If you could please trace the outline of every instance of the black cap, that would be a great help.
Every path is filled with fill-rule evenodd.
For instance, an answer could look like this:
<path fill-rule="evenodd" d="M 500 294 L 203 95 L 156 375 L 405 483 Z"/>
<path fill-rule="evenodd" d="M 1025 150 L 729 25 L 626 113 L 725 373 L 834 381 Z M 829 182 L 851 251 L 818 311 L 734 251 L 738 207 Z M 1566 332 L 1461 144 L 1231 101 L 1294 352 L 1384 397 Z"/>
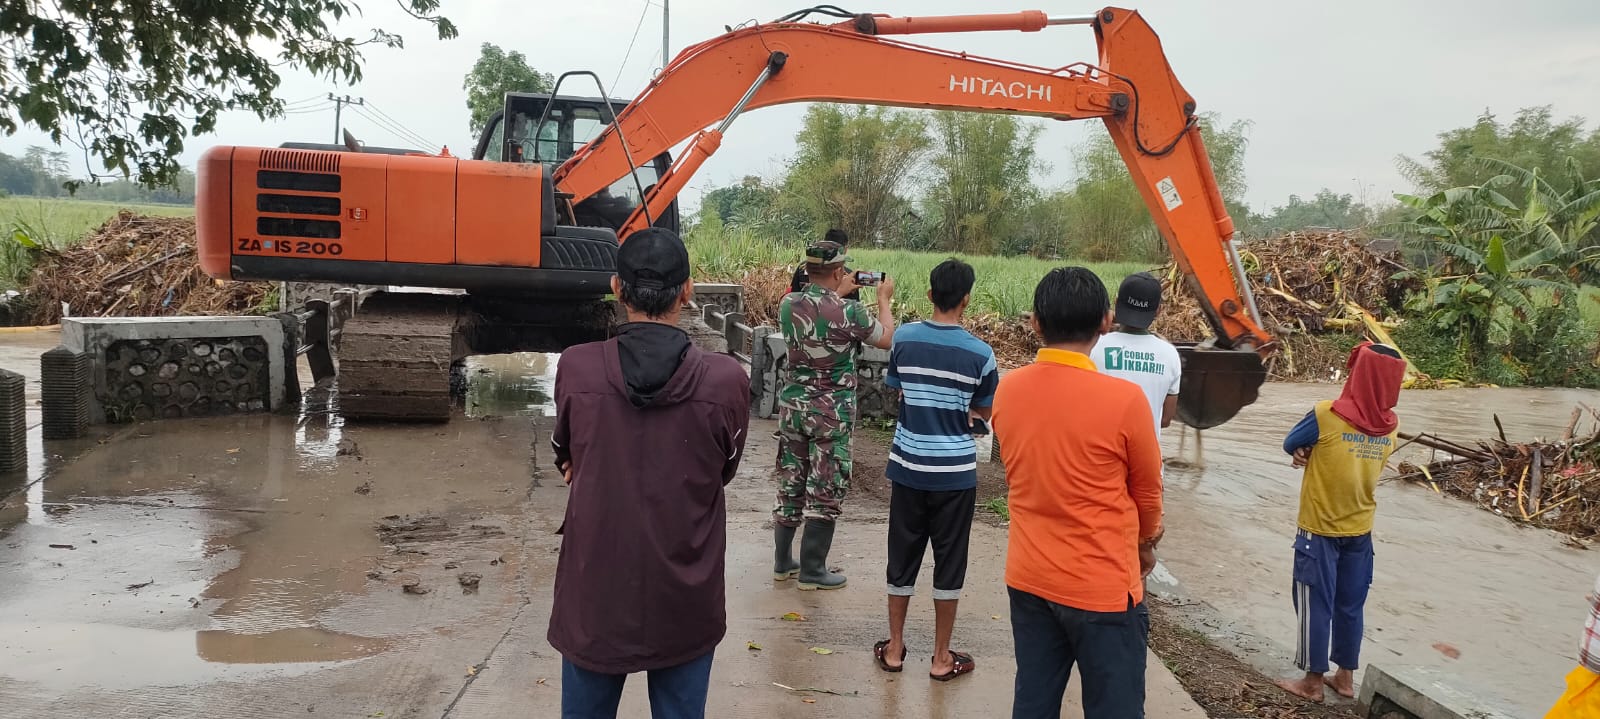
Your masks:
<path fill-rule="evenodd" d="M 647 289 L 660 289 L 679 286 L 690 278 L 690 264 L 686 247 L 677 234 L 669 230 L 660 228 L 649 228 L 632 234 L 622 243 L 617 254 L 617 273 L 621 281 L 629 286 Z"/>
<path fill-rule="evenodd" d="M 1138 329 L 1146 329 L 1155 319 L 1161 300 L 1161 282 L 1154 276 L 1146 271 L 1128 276 L 1120 285 L 1115 306 L 1115 322 L 1123 326 Z"/>

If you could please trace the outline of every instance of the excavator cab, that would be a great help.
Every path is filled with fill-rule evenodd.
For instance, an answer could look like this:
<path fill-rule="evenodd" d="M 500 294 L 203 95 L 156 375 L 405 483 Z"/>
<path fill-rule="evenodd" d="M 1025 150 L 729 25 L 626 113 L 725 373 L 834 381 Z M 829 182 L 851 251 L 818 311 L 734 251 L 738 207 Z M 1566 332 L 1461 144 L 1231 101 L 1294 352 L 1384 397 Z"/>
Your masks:
<path fill-rule="evenodd" d="M 608 125 L 613 117 L 627 107 L 627 102 L 614 99 L 609 101 L 595 98 L 528 93 L 506 93 L 504 109 L 491 116 L 476 145 L 472 158 L 476 160 L 543 164 L 547 172 L 552 171 Z M 671 166 L 671 154 L 663 152 L 592 196 L 576 204 L 572 224 L 587 227 L 607 227 L 614 231 L 621 229 L 649 191 Z M 679 231 L 679 215 L 675 200 L 652 224 L 657 227 Z"/>

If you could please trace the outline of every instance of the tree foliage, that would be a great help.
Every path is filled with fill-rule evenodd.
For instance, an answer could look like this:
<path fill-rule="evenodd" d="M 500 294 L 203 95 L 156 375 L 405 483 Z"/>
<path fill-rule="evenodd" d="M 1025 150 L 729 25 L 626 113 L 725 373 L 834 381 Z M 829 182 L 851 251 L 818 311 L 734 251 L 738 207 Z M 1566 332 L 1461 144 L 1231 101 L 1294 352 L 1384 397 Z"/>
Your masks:
<path fill-rule="evenodd" d="M 476 137 L 487 124 L 490 117 L 503 108 L 505 94 L 509 92 L 548 93 L 553 89 L 554 78 L 552 74 L 536 71 L 520 51 L 507 52 L 498 46 L 488 42 L 481 44 L 479 57 L 465 77 L 463 87 L 466 91 L 470 131 Z"/>
<path fill-rule="evenodd" d="M 1421 280 L 1426 288 L 1412 299 L 1412 307 L 1438 335 L 1457 338 L 1457 349 L 1466 367 L 1507 357 L 1518 365 L 1507 370 L 1510 379 L 1569 371 L 1566 355 L 1556 364 L 1516 353 L 1549 354 L 1538 339 L 1573 333 L 1578 326 L 1577 287 L 1600 281 L 1600 248 L 1593 239 L 1600 214 L 1600 182 L 1584 178 L 1576 160 L 1568 161 L 1561 191 L 1536 168 L 1523 168 L 1499 160 L 1480 159 L 1483 170 L 1498 172 L 1483 184 L 1451 188 L 1427 196 L 1397 195 L 1397 199 L 1416 215 L 1397 229 L 1415 238 L 1423 260 L 1416 269 L 1401 273 Z"/>
<path fill-rule="evenodd" d="M 360 11 L 354 0 L 258 0 L 251 2 L 162 2 L 138 0 L 114 2 L 53 1 L 0 3 L 0 130 L 9 135 L 28 125 L 47 132 L 55 143 L 71 142 L 99 160 L 102 170 L 153 186 L 170 183 L 179 173 L 177 161 L 188 137 L 212 132 L 223 111 L 246 110 L 263 119 L 283 114 L 283 102 L 275 97 L 282 67 L 302 69 L 336 83 L 354 83 L 362 77 L 363 46 L 401 47 L 404 39 L 398 34 L 374 27 L 361 40 L 344 34 L 333 26 Z M 433 25 L 441 39 L 456 36 L 454 24 L 436 14 L 441 0 L 395 0 L 410 14 Z"/>
<path fill-rule="evenodd" d="M 68 194 L 64 185 L 70 181 L 70 158 L 65 152 L 32 145 L 21 157 L 0 153 L 0 195 L 9 195 L 43 197 L 59 197 Z M 192 204 L 195 196 L 195 177 L 192 171 L 181 168 L 173 184 L 150 188 L 125 179 L 80 187 L 74 195 L 80 199 L 144 203 Z"/>
<path fill-rule="evenodd" d="M 1403 155 L 1398 160 L 1399 171 L 1423 194 L 1427 195 L 1453 188 L 1483 185 L 1500 172 L 1481 161 L 1486 158 L 1506 162 L 1519 167 L 1557 170 L 1564 167 L 1568 158 L 1574 159 L 1582 172 L 1591 175 L 1600 174 L 1600 129 L 1586 131 L 1582 117 L 1557 121 L 1551 107 L 1547 105 L 1521 109 L 1509 124 L 1486 111 L 1470 126 L 1450 130 L 1439 134 L 1439 146 L 1417 159 Z M 1564 175 L 1549 178 L 1559 192 L 1572 189 Z"/>
<path fill-rule="evenodd" d="M 908 205 L 902 194 L 931 147 L 923 114 L 877 107 L 818 104 L 809 107 L 796 140 L 796 154 L 783 185 L 784 211 L 816 235 L 832 226 L 845 230 L 853 240 L 885 239 L 894 233 Z"/>
<path fill-rule="evenodd" d="M 1273 208 L 1271 212 L 1255 222 L 1256 231 L 1262 234 L 1270 235 L 1316 227 L 1339 229 L 1356 229 L 1372 224 L 1377 216 L 1373 209 L 1358 201 L 1350 194 L 1338 194 L 1327 188 L 1322 188 L 1309 200 L 1291 194 L 1286 204 Z"/>
<path fill-rule="evenodd" d="M 933 115 L 933 132 L 937 149 L 931 163 L 930 180 L 924 204 L 934 223 L 933 238 L 940 249 L 979 253 L 992 253 L 1006 250 L 1008 242 L 1017 237 L 1027 210 L 1038 194 L 1030 175 L 1037 165 L 1035 142 L 1041 127 L 1013 116 L 943 111 Z"/>
<path fill-rule="evenodd" d="M 1073 150 L 1074 183 L 1065 191 L 1043 199 L 1044 207 L 1033 210 L 1047 224 L 1034 226 L 1042 232 L 1035 253 L 1069 255 L 1094 260 L 1134 258 L 1153 261 L 1166 255 L 1165 245 L 1119 151 L 1108 134 L 1097 130 L 1089 140 Z M 1245 164 L 1249 123 L 1242 120 L 1226 123 L 1214 112 L 1200 116 L 1200 128 L 1225 205 L 1241 226 L 1251 215 L 1242 198 L 1247 188 Z"/>

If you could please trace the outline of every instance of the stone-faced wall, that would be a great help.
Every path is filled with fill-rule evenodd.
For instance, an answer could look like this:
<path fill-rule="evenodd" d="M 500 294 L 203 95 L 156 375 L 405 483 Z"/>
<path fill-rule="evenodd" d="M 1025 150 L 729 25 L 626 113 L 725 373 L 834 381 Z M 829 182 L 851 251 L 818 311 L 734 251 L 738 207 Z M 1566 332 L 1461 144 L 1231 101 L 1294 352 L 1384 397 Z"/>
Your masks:
<path fill-rule="evenodd" d="M 103 359 L 107 392 L 102 401 L 107 422 L 115 423 L 153 419 L 219 415 L 266 410 L 270 400 L 269 348 L 263 336 L 233 337 L 119 340 L 105 347 Z"/>
<path fill-rule="evenodd" d="M 87 379 L 90 385 L 89 422 L 97 423 L 277 410 L 284 406 L 288 396 L 286 380 L 294 370 L 291 339 L 280 319 L 268 317 L 166 317 L 158 318 L 64 318 L 62 347 L 88 357 Z"/>

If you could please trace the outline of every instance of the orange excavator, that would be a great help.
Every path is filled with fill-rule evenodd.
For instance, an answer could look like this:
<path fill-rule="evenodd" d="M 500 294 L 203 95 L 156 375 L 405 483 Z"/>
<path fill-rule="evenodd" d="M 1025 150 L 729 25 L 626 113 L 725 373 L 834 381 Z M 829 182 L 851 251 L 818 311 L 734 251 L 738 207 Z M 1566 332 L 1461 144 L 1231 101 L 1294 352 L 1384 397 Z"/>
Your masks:
<path fill-rule="evenodd" d="M 1275 342 L 1263 328 L 1231 238 L 1234 233 L 1196 122 L 1196 104 L 1172 73 L 1156 34 L 1137 12 L 1113 7 L 1087 16 L 1055 17 L 1041 12 L 925 17 L 856 14 L 821 5 L 768 23 L 749 25 L 685 49 L 630 103 L 562 96 L 559 87 L 580 72 L 563 74 L 551 96 L 508 95 L 506 109 L 492 121 L 470 160 L 417 153 L 223 146 L 208 150 L 200 164 L 197 208 L 201 265 L 214 278 L 355 283 L 452 289 L 465 293 L 375 296 L 344 332 L 339 381 L 341 411 L 351 418 L 448 419 L 450 366 L 474 352 L 551 351 L 607 335 L 613 318 L 606 296 L 620 238 L 649 225 L 677 228 L 676 197 L 744 111 L 785 103 L 815 101 L 1016 114 L 1064 120 L 1102 118 L 1185 279 L 1217 334 L 1207 342 L 1179 347 L 1185 366 L 1178 418 L 1197 429 L 1220 425 L 1256 399 Z M 1037 32 L 1057 25 L 1089 25 L 1099 41 L 1097 62 L 1041 67 L 917 45 L 890 36 L 997 31 Z M 674 161 L 668 150 L 687 140 L 686 150 Z"/>

